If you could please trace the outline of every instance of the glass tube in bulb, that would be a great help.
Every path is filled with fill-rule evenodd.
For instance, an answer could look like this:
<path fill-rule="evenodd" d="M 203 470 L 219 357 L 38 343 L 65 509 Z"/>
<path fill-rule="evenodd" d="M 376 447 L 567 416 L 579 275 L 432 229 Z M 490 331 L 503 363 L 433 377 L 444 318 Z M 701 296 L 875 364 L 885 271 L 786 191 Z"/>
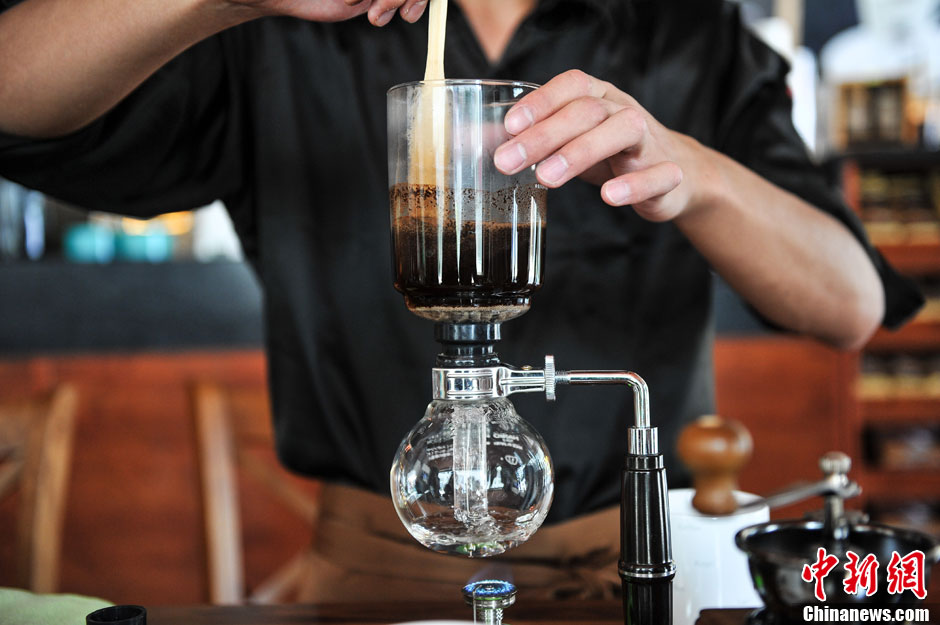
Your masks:
<path fill-rule="evenodd" d="M 429 405 L 425 415 L 403 440 L 391 470 L 391 487 L 393 502 L 404 525 L 415 539 L 434 551 L 473 557 L 496 555 L 527 540 L 543 522 L 550 506 L 553 492 L 553 476 L 551 460 L 539 434 L 517 414 L 511 402 L 503 397 L 471 401 L 435 400 Z"/>

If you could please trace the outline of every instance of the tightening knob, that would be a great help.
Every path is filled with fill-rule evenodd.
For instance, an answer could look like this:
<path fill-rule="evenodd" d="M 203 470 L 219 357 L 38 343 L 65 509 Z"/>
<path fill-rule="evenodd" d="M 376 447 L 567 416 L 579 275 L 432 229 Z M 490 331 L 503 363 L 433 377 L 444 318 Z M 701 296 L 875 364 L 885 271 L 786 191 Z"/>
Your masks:
<path fill-rule="evenodd" d="M 551 401 L 556 401 L 556 374 L 555 363 L 553 355 L 546 355 L 545 358 L 544 375 L 546 400 Z"/>

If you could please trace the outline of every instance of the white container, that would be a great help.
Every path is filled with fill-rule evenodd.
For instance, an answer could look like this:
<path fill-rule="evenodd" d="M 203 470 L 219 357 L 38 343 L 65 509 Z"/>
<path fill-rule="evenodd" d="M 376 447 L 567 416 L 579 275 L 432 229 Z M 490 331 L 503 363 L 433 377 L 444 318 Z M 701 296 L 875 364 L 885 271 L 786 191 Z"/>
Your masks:
<path fill-rule="evenodd" d="M 737 548 L 734 541 L 735 534 L 744 527 L 769 521 L 769 510 L 766 505 L 757 509 L 725 516 L 710 516 L 701 514 L 691 506 L 694 489 L 675 489 L 669 491 L 669 500 L 673 557 L 678 568 L 673 584 L 674 625 L 694 625 L 702 608 L 737 608 L 760 607 L 762 602 L 755 590 L 749 573 L 746 555 Z M 740 506 L 758 498 L 756 495 L 735 491 L 734 495 Z"/>

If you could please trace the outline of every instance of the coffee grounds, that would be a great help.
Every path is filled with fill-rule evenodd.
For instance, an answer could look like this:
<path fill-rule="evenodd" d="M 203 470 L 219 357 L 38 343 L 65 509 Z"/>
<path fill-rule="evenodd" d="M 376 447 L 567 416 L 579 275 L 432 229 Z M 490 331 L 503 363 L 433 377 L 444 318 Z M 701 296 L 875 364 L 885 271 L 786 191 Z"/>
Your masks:
<path fill-rule="evenodd" d="M 399 184 L 390 190 L 393 219 L 393 246 L 396 288 L 405 295 L 407 305 L 416 314 L 437 321 L 501 321 L 521 315 L 528 309 L 530 296 L 539 288 L 544 260 L 544 216 L 547 191 L 544 186 L 533 184 L 491 192 L 470 189 L 454 190 L 425 185 L 409 185 Z M 476 222 L 475 215 L 480 211 L 489 220 Z M 517 227 L 512 227 L 514 214 Z"/>

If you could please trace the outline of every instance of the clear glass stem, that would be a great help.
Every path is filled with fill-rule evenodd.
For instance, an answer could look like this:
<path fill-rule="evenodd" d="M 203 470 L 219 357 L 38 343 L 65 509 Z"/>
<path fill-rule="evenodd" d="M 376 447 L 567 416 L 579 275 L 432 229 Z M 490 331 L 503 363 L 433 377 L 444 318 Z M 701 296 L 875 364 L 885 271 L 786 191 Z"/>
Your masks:
<path fill-rule="evenodd" d="M 453 455 L 454 485 L 454 514 L 456 519 L 469 527 L 475 526 L 488 519 L 487 486 L 487 455 L 486 450 L 487 428 L 487 419 L 484 411 L 469 409 L 456 412 L 454 419 Z"/>

